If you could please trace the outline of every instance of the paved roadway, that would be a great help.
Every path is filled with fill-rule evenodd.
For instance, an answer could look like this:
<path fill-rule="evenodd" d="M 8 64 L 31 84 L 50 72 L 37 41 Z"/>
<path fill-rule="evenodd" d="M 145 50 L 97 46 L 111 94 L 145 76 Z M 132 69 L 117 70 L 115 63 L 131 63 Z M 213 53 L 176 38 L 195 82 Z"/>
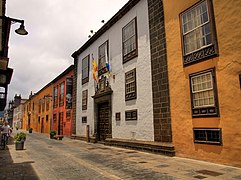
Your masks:
<path fill-rule="evenodd" d="M 16 151 L 13 143 L 9 143 L 7 150 L 0 151 L 0 179 L 12 180 L 25 179 L 33 180 L 37 179 L 50 180 L 65 180 L 96 179 L 100 180 L 113 179 L 148 179 L 164 179 L 166 180 L 181 179 L 241 179 L 241 168 L 221 165 L 200 161 L 192 160 L 183 158 L 162 156 L 160 155 L 113 147 L 105 146 L 101 144 L 94 144 L 76 140 L 73 140 L 65 137 L 62 141 L 49 139 L 49 136 L 37 133 L 27 134 L 27 140 L 25 143 L 25 150 L 21 151 Z"/>

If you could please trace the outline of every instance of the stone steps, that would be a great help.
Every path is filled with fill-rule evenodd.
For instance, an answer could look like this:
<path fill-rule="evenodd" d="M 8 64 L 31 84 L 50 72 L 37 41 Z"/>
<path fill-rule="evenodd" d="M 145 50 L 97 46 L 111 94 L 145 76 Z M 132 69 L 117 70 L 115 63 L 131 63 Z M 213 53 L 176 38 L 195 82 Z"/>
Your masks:
<path fill-rule="evenodd" d="M 144 151 L 160 154 L 170 156 L 175 156 L 175 149 L 172 143 L 163 143 L 159 142 L 143 141 L 134 140 L 116 139 L 106 139 L 105 141 L 105 145 L 121 147 L 127 148 Z"/>

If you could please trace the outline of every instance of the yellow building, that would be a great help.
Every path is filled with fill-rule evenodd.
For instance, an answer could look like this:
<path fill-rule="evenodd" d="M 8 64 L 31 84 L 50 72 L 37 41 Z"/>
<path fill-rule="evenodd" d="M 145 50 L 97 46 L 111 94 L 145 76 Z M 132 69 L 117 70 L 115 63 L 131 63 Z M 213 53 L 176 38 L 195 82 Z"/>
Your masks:
<path fill-rule="evenodd" d="M 187 0 L 177 1 L 163 0 L 166 38 L 166 45 L 170 94 L 170 107 L 172 126 L 172 137 L 177 156 L 187 157 L 220 163 L 241 166 L 241 91 L 240 87 L 241 61 L 241 1 L 237 0 L 200 0 Z"/>
<path fill-rule="evenodd" d="M 50 133 L 50 124 L 52 117 L 52 83 L 49 83 L 35 94 L 33 95 L 31 94 L 28 101 L 26 101 L 24 105 L 23 120 L 23 129 L 28 130 L 30 127 L 33 128 L 33 131 L 43 133 Z"/>

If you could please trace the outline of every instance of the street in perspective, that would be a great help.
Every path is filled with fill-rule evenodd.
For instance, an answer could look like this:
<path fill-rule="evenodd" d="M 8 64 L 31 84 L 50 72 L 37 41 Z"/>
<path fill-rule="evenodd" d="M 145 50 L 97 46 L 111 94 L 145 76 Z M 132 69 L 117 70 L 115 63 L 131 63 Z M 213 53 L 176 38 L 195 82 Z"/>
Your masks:
<path fill-rule="evenodd" d="M 27 0 L 0 0 L 0 180 L 67 180 L 92 179 L 103 180 L 108 179 L 139 180 L 208 179 L 241 180 L 241 30 L 241 0 L 97 0 L 80 1 L 52 0 L 31 1 Z"/>
<path fill-rule="evenodd" d="M 101 144 L 95 144 L 72 139 L 65 137 L 61 140 L 50 139 L 47 135 L 39 133 L 26 134 L 27 135 L 23 150 L 15 150 L 14 142 L 9 142 L 6 149 L 0 152 L 0 179 L 20 179 L 33 180 L 41 179 L 52 180 L 57 179 L 61 180 L 70 179 L 76 180 L 81 179 L 152 179 L 165 179 L 169 180 L 178 179 L 235 179 L 241 179 L 241 168 L 234 167 L 183 158 L 175 157 L 171 157 L 128 149 L 114 147 Z"/>

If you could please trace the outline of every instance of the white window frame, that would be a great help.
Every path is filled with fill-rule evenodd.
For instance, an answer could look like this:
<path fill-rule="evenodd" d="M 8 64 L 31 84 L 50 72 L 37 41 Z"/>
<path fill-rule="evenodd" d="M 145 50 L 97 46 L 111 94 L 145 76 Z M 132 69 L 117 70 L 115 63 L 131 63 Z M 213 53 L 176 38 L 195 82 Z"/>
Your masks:
<path fill-rule="evenodd" d="M 214 93 L 213 84 L 212 74 L 211 72 L 207 72 L 205 73 L 191 77 L 191 86 L 193 98 L 192 99 L 193 103 L 193 107 L 195 108 L 215 106 L 215 97 Z M 206 105 L 196 106 L 195 105 L 195 100 L 197 99 L 194 99 L 194 94 L 197 93 L 210 91 L 211 89 L 213 94 L 213 95 L 212 99 L 213 97 L 213 104 Z M 211 87 L 209 88 L 204 89 L 200 90 L 194 90 L 194 88 L 193 79 L 207 75 L 207 74 L 210 75 Z M 201 84 L 203 83 L 202 81 Z"/>

